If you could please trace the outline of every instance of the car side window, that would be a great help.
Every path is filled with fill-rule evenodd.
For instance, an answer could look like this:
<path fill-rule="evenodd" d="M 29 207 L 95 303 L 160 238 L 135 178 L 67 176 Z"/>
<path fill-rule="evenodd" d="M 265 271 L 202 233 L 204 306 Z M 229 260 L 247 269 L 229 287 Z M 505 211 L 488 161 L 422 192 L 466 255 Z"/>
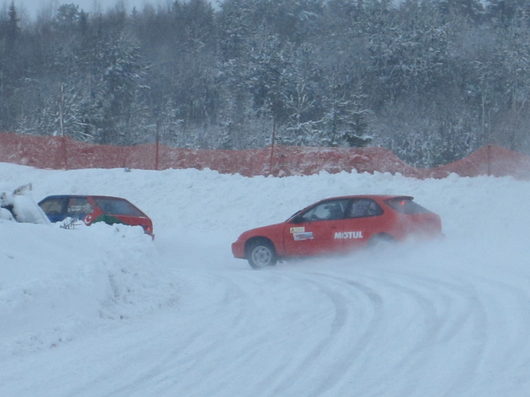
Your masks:
<path fill-rule="evenodd" d="M 86 197 L 76 197 L 69 199 L 66 213 L 67 217 L 78 219 L 83 219 L 94 210 L 93 209 Z"/>
<path fill-rule="evenodd" d="M 140 216 L 144 215 L 130 203 L 127 201 L 121 199 L 109 198 L 96 198 L 96 203 L 98 207 L 100 207 L 103 212 L 110 215 Z"/>
<path fill-rule="evenodd" d="M 352 200 L 351 204 L 347 212 L 347 217 L 352 218 L 367 217 L 381 215 L 383 212 L 382 208 L 372 199 L 361 198 L 363 199 L 356 199 Z"/>
<path fill-rule="evenodd" d="M 313 207 L 300 216 L 301 222 L 308 222 L 326 220 L 332 220 L 343 219 L 347 203 L 347 200 L 330 200 L 319 204 Z"/>
<path fill-rule="evenodd" d="M 63 199 L 57 198 L 55 199 L 49 199 L 44 201 L 40 203 L 40 206 L 44 212 L 48 215 L 57 215 L 62 213 L 63 211 Z"/>

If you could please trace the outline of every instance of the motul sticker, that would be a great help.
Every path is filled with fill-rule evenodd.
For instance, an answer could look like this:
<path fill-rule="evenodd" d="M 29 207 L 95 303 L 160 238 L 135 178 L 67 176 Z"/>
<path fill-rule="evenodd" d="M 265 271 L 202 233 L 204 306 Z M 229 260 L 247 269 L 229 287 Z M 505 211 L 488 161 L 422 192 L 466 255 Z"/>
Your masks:
<path fill-rule="evenodd" d="M 363 237 L 363 232 L 361 231 L 349 231 L 345 232 L 336 232 L 334 235 L 334 239 L 362 239 Z"/>
<path fill-rule="evenodd" d="M 298 233 L 293 233 L 293 239 L 296 241 L 306 240 L 310 240 L 314 239 L 313 234 L 313 232 L 300 232 Z"/>
<path fill-rule="evenodd" d="M 301 233 L 305 232 L 305 227 L 291 227 L 290 229 L 290 233 L 292 234 L 297 233 Z"/>

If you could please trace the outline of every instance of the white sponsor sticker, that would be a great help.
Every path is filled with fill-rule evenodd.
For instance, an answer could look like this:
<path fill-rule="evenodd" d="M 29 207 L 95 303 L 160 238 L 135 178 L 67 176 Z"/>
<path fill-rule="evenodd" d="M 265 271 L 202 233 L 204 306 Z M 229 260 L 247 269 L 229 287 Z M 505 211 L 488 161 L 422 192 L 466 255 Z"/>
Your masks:
<path fill-rule="evenodd" d="M 292 234 L 297 233 L 301 233 L 305 232 L 305 227 L 291 227 L 290 229 L 290 233 Z"/>
<path fill-rule="evenodd" d="M 314 239 L 313 234 L 313 232 L 300 232 L 296 233 L 293 233 L 293 238 L 295 241 L 310 240 Z"/>
<path fill-rule="evenodd" d="M 361 231 L 347 231 L 343 232 L 335 232 L 334 237 L 334 239 L 362 239 L 363 237 L 363 232 Z"/>

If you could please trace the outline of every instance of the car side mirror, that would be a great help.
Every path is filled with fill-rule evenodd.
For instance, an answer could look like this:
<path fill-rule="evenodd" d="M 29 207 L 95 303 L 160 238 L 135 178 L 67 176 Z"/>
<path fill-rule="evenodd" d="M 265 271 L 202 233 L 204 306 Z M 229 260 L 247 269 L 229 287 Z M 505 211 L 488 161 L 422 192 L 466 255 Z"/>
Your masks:
<path fill-rule="evenodd" d="M 301 215 L 297 215 L 293 217 L 290 222 L 294 224 L 304 223 L 302 222 L 304 221 L 302 216 Z"/>

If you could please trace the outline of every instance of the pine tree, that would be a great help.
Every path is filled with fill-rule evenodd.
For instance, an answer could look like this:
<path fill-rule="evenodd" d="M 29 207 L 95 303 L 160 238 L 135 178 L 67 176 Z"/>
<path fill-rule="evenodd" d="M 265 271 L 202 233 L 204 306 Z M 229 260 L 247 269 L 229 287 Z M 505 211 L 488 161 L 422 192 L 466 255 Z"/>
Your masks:
<path fill-rule="evenodd" d="M 15 124 L 17 117 L 17 101 L 19 100 L 15 93 L 20 81 L 23 76 L 23 60 L 20 53 L 22 47 L 21 38 L 21 33 L 19 25 L 19 20 L 14 2 L 13 0 L 9 5 L 7 19 L 0 22 L 0 124 L 0 130 L 5 130 L 10 131 L 14 130 Z"/>

